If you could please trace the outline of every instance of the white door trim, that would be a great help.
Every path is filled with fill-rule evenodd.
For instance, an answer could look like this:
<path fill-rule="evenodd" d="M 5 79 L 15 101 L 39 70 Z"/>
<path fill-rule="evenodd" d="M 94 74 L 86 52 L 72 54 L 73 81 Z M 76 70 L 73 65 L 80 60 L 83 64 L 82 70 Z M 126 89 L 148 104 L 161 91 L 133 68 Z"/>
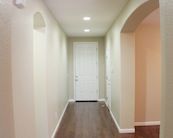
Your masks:
<path fill-rule="evenodd" d="M 73 42 L 73 78 L 74 92 L 74 96 L 75 102 L 77 100 L 76 97 L 76 84 L 75 80 L 76 66 L 75 68 L 76 62 L 75 56 L 76 54 L 76 46 L 80 44 L 95 44 L 97 48 L 97 54 L 96 52 L 97 56 L 96 54 L 97 58 L 97 72 L 98 80 L 97 91 L 98 89 L 97 95 L 97 99 L 95 100 L 99 100 L 99 93 L 100 95 L 99 86 L 99 64 L 98 53 L 99 55 L 98 50 L 99 52 L 98 46 L 98 42 Z"/>

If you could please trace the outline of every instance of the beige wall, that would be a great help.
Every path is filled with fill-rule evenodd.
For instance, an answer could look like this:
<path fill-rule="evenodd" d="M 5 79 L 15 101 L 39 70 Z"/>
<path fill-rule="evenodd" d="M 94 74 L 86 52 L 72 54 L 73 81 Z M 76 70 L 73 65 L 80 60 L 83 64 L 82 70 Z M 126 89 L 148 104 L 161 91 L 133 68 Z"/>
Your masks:
<path fill-rule="evenodd" d="M 13 85 L 13 91 L 14 97 L 13 96 L 14 105 L 13 103 L 14 110 L 15 126 L 16 138 L 31 137 L 37 137 L 40 130 L 36 129 L 36 123 L 40 117 L 47 117 L 47 121 L 42 119 L 43 120 L 39 122 L 49 126 L 46 128 L 42 128 L 49 137 L 51 136 L 57 124 L 59 118 L 66 103 L 68 98 L 67 93 L 67 61 L 66 36 L 58 25 L 56 21 L 49 12 L 42 2 L 38 0 L 32 0 L 27 2 L 27 7 L 21 10 L 15 9 L 12 21 L 12 63 Z M 45 37 L 46 47 L 38 47 L 38 54 L 40 51 L 40 56 L 43 56 L 42 62 L 44 62 L 37 66 L 34 66 L 34 62 L 35 60 L 33 44 L 34 39 L 33 26 L 33 17 L 36 12 L 40 12 L 42 15 L 46 23 L 46 32 Z M 45 104 L 40 106 L 44 108 L 42 111 L 43 115 L 39 117 L 36 111 L 40 105 L 40 101 L 36 100 L 35 87 L 33 80 L 36 80 L 34 74 L 35 69 L 40 68 L 40 66 L 45 67 L 45 70 L 41 70 L 47 75 L 42 79 L 47 79 L 43 82 L 40 78 L 38 80 L 43 88 L 38 90 L 45 90 L 41 92 L 46 92 L 39 95 L 41 99 L 46 100 L 47 105 L 43 102 L 41 102 Z M 26 126 L 22 123 L 26 121 L 26 117 L 28 122 Z M 44 137 L 48 137 L 45 134 Z M 20 115 L 23 114 L 23 116 Z"/>
<path fill-rule="evenodd" d="M 36 137 L 41 138 L 45 138 L 49 137 L 48 134 L 48 116 L 47 111 L 48 113 L 47 104 L 47 66 L 46 57 L 47 59 L 46 52 L 47 48 L 45 43 L 46 37 L 45 39 L 46 33 L 45 28 L 43 27 L 41 28 L 35 28 L 33 33 L 34 33 L 33 37 L 34 41 L 33 50 L 34 71 L 34 93 L 35 111 L 35 115 L 37 135 Z"/>
<path fill-rule="evenodd" d="M 99 95 L 99 97 L 100 99 L 105 98 L 105 48 L 104 37 L 98 37 L 92 38 L 94 37 L 88 38 L 83 37 L 85 38 L 80 37 L 82 38 L 69 38 L 68 41 L 68 51 L 69 59 L 68 57 L 69 61 L 69 88 L 68 86 L 69 90 L 69 97 L 70 99 L 74 99 L 74 87 L 73 83 L 74 85 L 73 76 L 74 72 L 73 63 L 73 42 L 98 42 L 99 52 L 99 92 L 100 90 Z"/>
<path fill-rule="evenodd" d="M 106 36 L 106 50 L 111 49 L 111 65 L 112 70 L 111 74 L 112 92 L 112 105 L 111 109 L 121 129 L 133 129 L 134 127 L 134 102 L 135 86 L 134 82 L 135 78 L 133 74 L 134 74 L 134 70 L 135 64 L 134 59 L 134 49 L 135 47 L 133 46 L 134 42 L 133 33 L 131 34 L 121 34 L 121 30 L 122 30 L 124 25 L 132 13 L 147 0 L 132 0 L 128 2 L 128 3 L 124 8 L 124 9 L 116 20 L 115 22 L 108 32 Z M 131 78 L 131 82 L 129 82 L 130 77 Z M 132 60 L 129 62 L 130 58 Z"/>
<path fill-rule="evenodd" d="M 135 106 L 136 104 L 135 121 L 138 122 L 145 122 L 156 121 L 160 121 L 160 108 L 161 108 L 160 104 L 161 84 L 161 55 L 160 50 L 161 46 L 160 33 L 160 27 L 159 23 L 157 24 L 141 24 L 138 28 L 135 33 L 136 43 L 135 45 L 136 57 L 135 56 L 136 62 L 136 101 Z"/>
<path fill-rule="evenodd" d="M 10 23 L 9 21 L 11 16 L 10 15 L 6 10 L 11 8 L 11 6 L 7 4 L 9 2 L 5 0 L 3 1 L 4 5 L 0 3 L 0 138 L 14 138 L 14 129 L 13 114 L 12 95 L 11 76 L 11 62 L 10 47 L 11 49 L 10 42 L 11 37 L 10 34 Z"/>
<path fill-rule="evenodd" d="M 51 136 L 68 99 L 67 86 L 67 47 L 66 36 L 62 29 L 59 26 L 54 18 L 41 0 L 30 0 L 26 2 L 26 7 L 22 9 L 18 9 L 12 4 L 12 0 L 1 0 L 0 17 L 2 17 L 0 21 L 0 59 L 0 67 L 1 65 L 0 73 L 1 77 L 0 78 L 0 137 L 7 138 L 47 138 Z M 33 29 L 34 19 L 34 14 L 39 11 L 42 15 L 46 23 L 45 46 L 41 47 L 40 45 L 36 48 L 34 44 L 35 37 Z M 39 77 L 40 74 L 44 74 L 44 76 Z M 41 135 L 41 131 L 45 133 Z M 40 113 L 36 110 L 39 109 Z M 42 126 L 41 128 L 37 126 Z"/>
<path fill-rule="evenodd" d="M 135 44 L 134 33 L 121 33 L 121 106 L 120 104 L 121 112 L 121 127 L 124 128 L 130 128 L 134 129 L 134 121 L 135 103 Z M 126 121 L 123 120 L 126 119 Z"/>
<path fill-rule="evenodd" d="M 172 138 L 173 136 L 173 130 L 172 132 L 173 124 L 173 119 L 172 121 L 173 111 L 172 109 L 173 105 L 173 52 L 172 54 L 173 48 L 173 24 L 173 15 L 172 17 L 173 9 L 173 1 L 171 0 L 160 0 L 161 18 L 161 36 L 162 44 L 161 48 L 162 54 L 162 103 L 161 108 L 162 106 L 161 125 L 161 138 Z"/>

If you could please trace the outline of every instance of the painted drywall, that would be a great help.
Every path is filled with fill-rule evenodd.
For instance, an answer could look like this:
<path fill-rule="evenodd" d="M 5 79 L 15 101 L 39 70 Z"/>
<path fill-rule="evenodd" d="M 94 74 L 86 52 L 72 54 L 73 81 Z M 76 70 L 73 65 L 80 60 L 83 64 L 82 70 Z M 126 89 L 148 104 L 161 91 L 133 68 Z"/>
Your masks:
<path fill-rule="evenodd" d="M 135 96 L 136 101 L 135 104 L 135 122 L 147 122 L 160 121 L 161 97 L 161 45 L 160 30 L 160 26 L 159 21 L 156 25 L 156 23 L 152 24 L 148 24 L 142 23 L 138 28 L 135 33 L 135 60 L 136 63 L 135 68 L 136 77 Z"/>
<path fill-rule="evenodd" d="M 74 72 L 73 63 L 74 65 L 73 58 L 73 42 L 98 42 L 99 55 L 98 59 L 99 57 L 99 97 L 100 99 L 105 98 L 105 54 L 104 50 L 105 52 L 105 47 L 104 38 L 102 37 L 95 37 L 87 38 L 89 37 L 84 37 L 78 38 L 80 37 L 76 37 L 72 38 L 68 38 L 68 51 L 69 59 L 68 57 L 69 63 L 69 87 L 68 85 L 69 93 L 69 97 L 70 99 L 74 99 Z"/>
<path fill-rule="evenodd" d="M 14 129 L 13 112 L 12 95 L 11 76 L 11 54 L 10 38 L 11 40 L 10 31 L 10 17 L 11 17 L 8 11 L 11 7 L 8 3 L 10 1 L 2 0 L 0 3 L 0 138 L 14 138 Z M 2 5 L 1 3 L 1 2 L 4 3 Z"/>
<path fill-rule="evenodd" d="M 45 138 L 49 137 L 48 134 L 48 118 L 47 111 L 48 113 L 47 104 L 47 86 L 46 82 L 47 74 L 47 68 L 46 57 L 47 59 L 46 52 L 46 46 L 45 42 L 46 38 L 45 39 L 46 33 L 45 28 L 43 27 L 39 29 L 35 29 L 34 27 L 34 38 L 33 36 L 34 42 L 33 49 L 34 55 L 33 53 L 34 67 L 34 94 L 35 110 L 35 114 L 36 126 L 37 134 L 36 134 L 38 138 Z"/>
<path fill-rule="evenodd" d="M 1 0 L 0 5 L 0 18 L 1 16 L 0 27 L 1 30 L 0 35 L 0 74 L 1 75 L 0 82 L 0 132 L 0 137 L 7 138 L 47 138 L 51 136 L 56 126 L 60 116 L 68 100 L 67 85 L 67 39 L 65 34 L 47 8 L 41 0 L 32 0 L 26 1 L 26 5 L 23 9 L 19 9 L 13 5 L 13 0 Z M 39 12 L 45 20 L 46 27 L 45 30 L 45 37 L 37 38 L 34 32 L 35 23 L 34 20 L 34 14 Z M 36 42 L 40 44 L 35 45 Z"/>
<path fill-rule="evenodd" d="M 140 6 L 148 0 L 132 0 L 134 1 L 129 1 L 127 5 L 124 8 L 124 9 L 117 19 L 108 32 L 106 36 L 106 51 L 110 46 L 111 56 L 111 73 L 112 95 L 112 105 L 111 109 L 121 129 L 129 129 L 134 128 L 134 93 L 135 87 L 134 83 L 135 81 L 135 77 L 131 74 L 134 74 L 134 58 L 134 47 L 130 46 L 134 44 L 134 40 L 129 34 L 121 34 L 121 29 L 122 31 L 123 26 L 132 13 Z M 127 78 L 131 78 L 131 82 L 129 83 Z M 132 64 L 128 63 L 131 58 L 132 60 Z M 122 38 L 127 40 L 121 40 L 122 36 L 126 36 Z M 132 42 L 128 43 L 128 38 Z M 130 45 L 129 47 L 127 46 Z M 131 83 L 132 85 L 129 84 Z"/>
<path fill-rule="evenodd" d="M 121 127 L 125 128 L 129 128 L 133 129 L 133 130 L 130 131 L 134 131 L 133 125 L 134 125 L 134 120 L 135 102 L 135 46 L 134 33 L 121 33 L 121 111 L 121 123 L 122 121 Z M 124 122 L 124 119 L 127 119 L 126 122 Z"/>
<path fill-rule="evenodd" d="M 34 22 L 33 21 L 34 17 L 33 17 L 36 12 L 40 12 L 42 15 L 46 23 L 46 53 L 45 53 L 46 59 L 41 59 L 43 60 L 40 66 L 46 64 L 46 69 L 44 73 L 46 72 L 46 81 L 46 87 L 45 82 L 40 80 L 42 87 L 46 88 L 47 105 L 48 106 L 44 108 L 43 115 L 47 117 L 47 125 L 46 121 L 40 122 L 44 128 L 45 124 L 47 127 L 48 137 L 51 137 L 63 109 L 67 101 L 67 64 L 66 36 L 58 25 L 56 21 L 49 12 L 42 2 L 38 0 L 36 1 L 28 1 L 26 8 L 21 10 L 15 9 L 12 21 L 12 63 L 13 85 L 13 92 L 14 96 L 13 98 L 14 104 L 15 132 L 17 138 L 30 137 L 37 137 L 40 131 L 36 129 L 36 123 L 38 118 L 37 113 L 35 110 L 39 103 L 39 101 L 35 101 L 36 96 L 35 95 L 34 85 L 33 81 L 35 76 L 34 75 L 34 60 L 35 62 L 33 43 L 34 39 L 33 26 Z M 44 48 L 37 51 L 41 52 L 45 52 Z M 40 98 L 40 99 L 44 98 L 44 93 Z M 35 68 L 39 68 L 37 70 L 40 68 L 39 65 Z M 24 121 L 27 125 L 23 125 Z M 26 123 L 26 117 L 28 122 Z M 47 109 L 47 113 L 45 110 Z M 23 116 L 21 117 L 21 113 Z"/>
<path fill-rule="evenodd" d="M 47 29 L 47 89 L 48 109 L 48 116 L 49 120 L 48 124 L 49 130 L 49 135 L 51 135 L 53 130 L 55 127 L 64 108 L 67 103 L 68 99 L 68 68 L 67 39 L 66 35 L 62 32 L 62 30 L 58 25 L 57 27 L 57 23 L 53 20 L 54 23 L 51 25 L 49 25 L 49 32 Z"/>
<path fill-rule="evenodd" d="M 173 1 L 171 0 L 160 0 L 161 18 L 161 36 L 162 44 L 161 48 L 162 58 L 162 95 L 162 102 L 161 109 L 162 107 L 161 124 L 161 134 L 160 138 L 172 138 L 173 136 L 173 130 L 172 132 L 173 124 L 173 119 L 172 121 L 173 112 L 172 108 L 173 102 L 173 52 L 173 45 L 172 47 L 173 41 L 173 15 L 172 17 L 173 10 L 172 5 L 173 7 Z"/>
<path fill-rule="evenodd" d="M 121 84 L 120 79 L 120 50 L 115 43 L 115 42 L 118 38 L 119 37 L 114 37 L 112 33 L 108 33 L 106 37 L 106 53 L 110 53 L 111 57 L 111 62 L 110 60 L 111 68 L 111 98 L 112 96 L 111 103 L 111 109 L 118 123 L 120 123 L 120 82 Z"/>

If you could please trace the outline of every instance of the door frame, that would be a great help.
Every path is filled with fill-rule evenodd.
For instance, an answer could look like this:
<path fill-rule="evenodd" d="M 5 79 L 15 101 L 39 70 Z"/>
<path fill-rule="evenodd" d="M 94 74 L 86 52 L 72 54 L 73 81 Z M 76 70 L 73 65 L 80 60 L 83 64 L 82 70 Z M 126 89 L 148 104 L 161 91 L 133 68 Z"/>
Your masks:
<path fill-rule="evenodd" d="M 76 65 L 75 67 L 76 63 L 76 57 L 75 59 L 76 52 L 76 46 L 80 44 L 95 44 L 97 49 L 96 54 L 97 60 L 96 58 L 97 62 L 97 74 L 98 78 L 97 76 L 98 81 L 97 84 L 98 82 L 97 87 L 97 99 L 95 100 L 99 100 L 100 91 L 99 90 L 99 57 L 98 59 L 99 55 L 98 42 L 97 41 L 95 42 L 73 42 L 73 78 L 74 92 L 74 100 L 76 101 L 77 100 L 76 97 L 76 83 L 75 79 L 76 73 Z"/>

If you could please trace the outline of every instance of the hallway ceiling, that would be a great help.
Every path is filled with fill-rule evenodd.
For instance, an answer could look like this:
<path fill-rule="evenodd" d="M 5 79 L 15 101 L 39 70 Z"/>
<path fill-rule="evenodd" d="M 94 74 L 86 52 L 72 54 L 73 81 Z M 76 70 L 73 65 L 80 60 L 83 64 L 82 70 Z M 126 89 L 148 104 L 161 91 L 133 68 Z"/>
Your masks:
<path fill-rule="evenodd" d="M 104 36 L 112 24 L 113 22 L 119 14 L 128 1 L 129 0 L 44 0 L 46 3 L 48 7 L 56 18 L 59 23 L 67 34 L 69 36 Z M 83 17 L 84 17 L 87 16 L 91 17 L 91 21 L 83 21 Z M 84 32 L 84 29 L 89 29 L 92 31 L 90 32 Z"/>

